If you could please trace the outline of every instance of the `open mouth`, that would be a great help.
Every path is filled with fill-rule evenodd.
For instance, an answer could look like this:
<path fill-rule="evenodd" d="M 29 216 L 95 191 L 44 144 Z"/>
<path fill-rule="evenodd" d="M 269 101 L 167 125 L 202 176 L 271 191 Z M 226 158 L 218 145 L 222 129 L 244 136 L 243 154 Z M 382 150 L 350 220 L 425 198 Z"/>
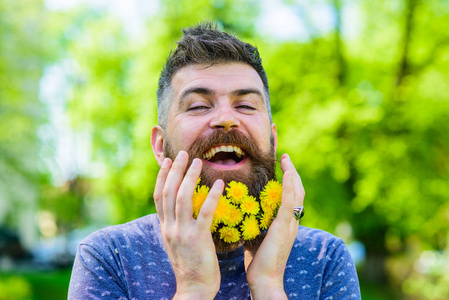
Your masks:
<path fill-rule="evenodd" d="M 219 145 L 221 146 L 216 146 L 209 149 L 204 152 L 202 156 L 203 159 L 215 164 L 228 165 L 236 164 L 244 160 L 245 156 L 245 152 L 239 147 L 234 145 Z"/>

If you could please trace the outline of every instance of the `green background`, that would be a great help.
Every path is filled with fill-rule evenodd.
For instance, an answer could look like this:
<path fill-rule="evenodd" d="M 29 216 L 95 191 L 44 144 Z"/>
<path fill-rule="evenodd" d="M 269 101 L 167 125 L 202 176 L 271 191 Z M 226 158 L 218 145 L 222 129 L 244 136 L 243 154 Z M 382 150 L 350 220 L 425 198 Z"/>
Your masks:
<path fill-rule="evenodd" d="M 158 169 L 150 145 L 150 130 L 156 123 L 156 91 L 158 77 L 166 57 L 181 34 L 181 29 L 203 20 L 216 20 L 221 27 L 258 46 L 269 78 L 273 117 L 279 136 L 278 158 L 284 151 L 291 156 L 305 185 L 307 213 L 301 224 L 326 230 L 344 238 L 348 246 L 356 240 L 365 246 L 367 257 L 357 265 L 364 299 L 447 299 L 449 292 L 449 25 L 449 0 L 257 1 L 253 0 L 137 1 L 136 15 L 126 15 L 115 0 L 108 7 L 84 1 L 80 4 L 59 8 L 38 0 L 2 1 L 0 5 L 0 224 L 17 231 L 28 247 L 81 227 L 122 223 L 155 211 L 152 194 Z M 0 299 L 65 299 L 70 275 L 70 269 L 42 272 L 5 270 L 0 272 Z M 300 21 L 301 31 L 294 21 L 276 34 L 272 34 L 267 2 L 275 9 L 286 9 Z"/>

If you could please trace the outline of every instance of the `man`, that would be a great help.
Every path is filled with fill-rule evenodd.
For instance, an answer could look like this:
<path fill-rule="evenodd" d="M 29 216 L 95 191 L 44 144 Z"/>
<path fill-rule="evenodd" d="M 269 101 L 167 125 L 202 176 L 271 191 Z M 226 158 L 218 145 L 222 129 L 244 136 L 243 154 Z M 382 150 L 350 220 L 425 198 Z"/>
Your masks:
<path fill-rule="evenodd" d="M 226 185 L 233 180 L 245 183 L 251 194 L 257 196 L 268 181 L 274 178 L 274 166 L 277 143 L 276 125 L 272 123 L 267 79 L 256 48 L 216 29 L 212 24 L 207 23 L 186 29 L 175 51 L 170 54 L 160 79 L 158 93 L 158 126 L 153 127 L 151 143 L 157 162 L 161 168 L 157 177 L 154 194 L 157 215 L 149 215 L 126 224 L 106 228 L 87 237 L 79 246 L 73 269 L 69 292 L 70 299 L 222 299 L 361 299 L 355 267 L 343 241 L 323 231 L 298 226 L 298 216 L 293 216 L 294 207 L 302 207 L 305 193 L 299 176 L 288 155 L 281 155 L 280 164 L 283 173 L 282 204 L 269 229 L 251 243 L 221 243 L 210 232 L 214 212 Z M 192 199 L 199 176 L 202 184 L 212 187 L 196 219 L 192 215 Z"/>

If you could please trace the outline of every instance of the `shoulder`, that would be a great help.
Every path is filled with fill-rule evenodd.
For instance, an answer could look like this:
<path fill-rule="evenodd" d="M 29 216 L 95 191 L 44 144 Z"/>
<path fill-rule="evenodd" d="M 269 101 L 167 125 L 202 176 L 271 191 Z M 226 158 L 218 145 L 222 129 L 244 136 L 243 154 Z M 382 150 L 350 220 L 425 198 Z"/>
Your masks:
<path fill-rule="evenodd" d="M 318 295 L 320 299 L 346 299 L 351 298 L 360 299 L 360 292 L 356 270 L 353 261 L 344 241 L 328 232 L 321 230 L 300 226 L 297 237 L 293 246 L 286 269 L 287 280 L 286 287 L 290 294 L 298 294 L 298 286 L 301 286 L 301 294 L 308 299 L 314 299 Z"/>
<path fill-rule="evenodd" d="M 148 268 L 157 268 L 156 262 L 167 259 L 160 234 L 159 222 L 156 215 L 149 215 L 124 224 L 111 226 L 99 230 L 89 235 L 79 243 L 73 267 L 69 290 L 69 299 L 96 299 L 107 294 L 109 299 L 125 299 L 130 291 L 130 286 L 141 281 L 144 271 L 144 266 Z M 163 267 L 167 266 L 166 262 Z"/>
<path fill-rule="evenodd" d="M 80 242 L 79 246 L 89 246 L 95 249 L 112 250 L 116 252 L 120 249 L 137 248 L 146 246 L 147 244 L 162 245 L 163 243 L 160 233 L 159 221 L 156 214 L 151 214 L 124 224 L 109 226 L 99 230 L 89 235 Z"/>
<path fill-rule="evenodd" d="M 304 246 L 309 246 L 313 247 L 324 246 L 329 247 L 336 246 L 343 243 L 344 245 L 344 241 L 340 238 L 337 237 L 330 233 L 323 230 L 312 228 L 301 226 L 300 225 L 295 243 L 300 243 Z"/>
<path fill-rule="evenodd" d="M 292 251 L 292 255 L 298 258 L 298 260 L 305 259 L 312 259 L 320 261 L 322 263 L 333 259 L 340 256 L 345 252 L 347 252 L 347 248 L 344 241 L 328 232 L 318 229 L 300 226 Z"/>

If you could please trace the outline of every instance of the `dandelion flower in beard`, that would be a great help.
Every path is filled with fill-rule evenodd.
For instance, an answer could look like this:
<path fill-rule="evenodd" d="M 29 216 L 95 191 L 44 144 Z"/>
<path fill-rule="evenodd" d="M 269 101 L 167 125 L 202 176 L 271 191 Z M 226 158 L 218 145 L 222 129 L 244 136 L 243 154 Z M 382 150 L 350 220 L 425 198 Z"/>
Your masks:
<path fill-rule="evenodd" d="M 244 198 L 244 197 L 248 195 L 248 187 L 244 184 L 240 182 L 232 181 L 228 184 L 230 186 L 226 188 L 227 195 L 230 200 L 234 203 L 241 203 L 241 202 Z"/>
<path fill-rule="evenodd" d="M 274 214 L 273 212 L 268 211 L 264 213 L 260 219 L 260 227 L 262 230 L 266 230 L 271 224 L 273 220 Z"/>
<path fill-rule="evenodd" d="M 216 211 L 215 211 L 213 219 L 218 222 L 225 222 L 232 208 L 232 206 L 228 199 L 227 200 L 226 196 L 221 196 L 219 201 L 217 205 Z"/>
<path fill-rule="evenodd" d="M 243 214 L 241 210 L 237 207 L 231 204 L 230 205 L 230 209 L 228 214 L 226 218 L 223 223 L 226 225 L 231 226 L 235 226 L 242 221 L 243 217 Z"/>
<path fill-rule="evenodd" d="M 251 240 L 258 236 L 260 233 L 259 223 L 254 215 L 246 217 L 242 223 L 241 227 L 243 238 L 246 240 Z"/>
<path fill-rule="evenodd" d="M 210 229 L 211 233 L 215 233 L 217 231 L 218 227 L 218 222 L 215 220 L 213 220 L 212 224 Z"/>
<path fill-rule="evenodd" d="M 235 227 L 225 226 L 219 230 L 220 236 L 221 239 L 228 243 L 234 243 L 240 240 L 240 234 L 238 230 Z"/>
<path fill-rule="evenodd" d="M 240 205 L 240 208 L 243 213 L 252 214 L 252 215 L 256 215 L 259 213 L 260 209 L 259 203 L 256 200 L 253 196 L 247 195 L 242 201 Z"/>
<path fill-rule="evenodd" d="M 193 217 L 196 219 L 198 216 L 199 212 L 207 197 L 209 192 L 209 187 L 205 186 L 197 186 L 196 191 L 195 191 L 192 199 L 193 209 Z"/>
<path fill-rule="evenodd" d="M 262 206 L 263 210 L 269 210 L 273 211 L 277 209 L 280 205 L 282 200 L 282 186 L 279 182 L 272 180 L 270 180 L 267 184 L 264 189 L 260 194 L 260 199 Z"/>

